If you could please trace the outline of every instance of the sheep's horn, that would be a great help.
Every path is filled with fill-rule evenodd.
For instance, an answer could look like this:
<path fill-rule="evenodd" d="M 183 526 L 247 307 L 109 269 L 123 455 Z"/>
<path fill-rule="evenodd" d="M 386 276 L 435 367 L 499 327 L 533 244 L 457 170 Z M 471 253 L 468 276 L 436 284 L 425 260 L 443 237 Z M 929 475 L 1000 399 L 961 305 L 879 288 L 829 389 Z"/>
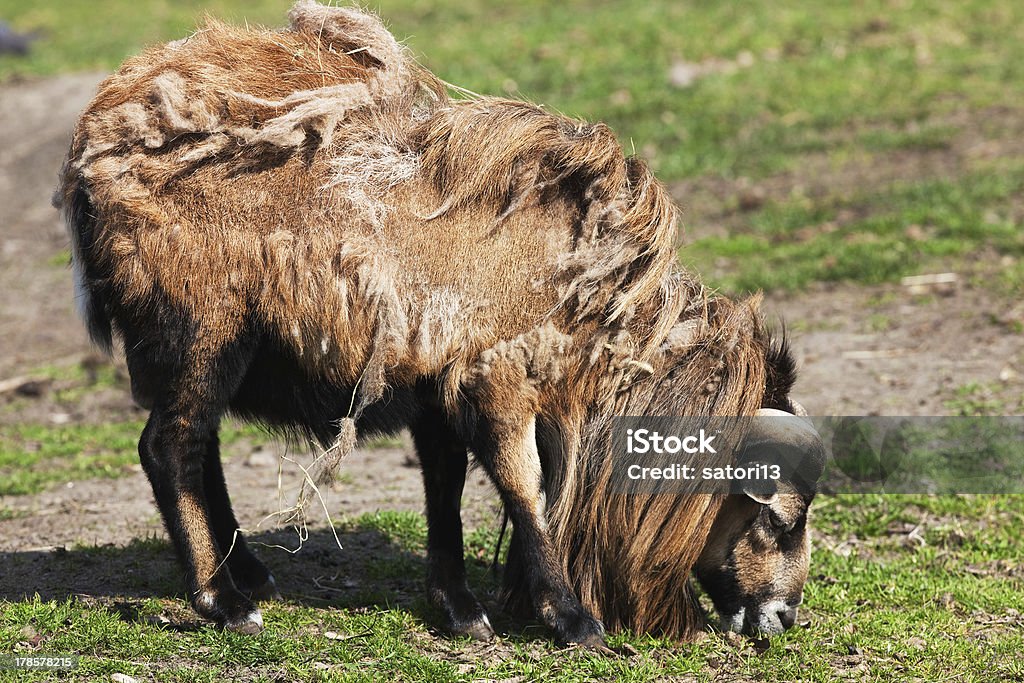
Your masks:
<path fill-rule="evenodd" d="M 755 461 L 781 465 L 787 479 L 801 492 L 810 492 L 816 490 L 816 484 L 823 471 L 825 463 L 825 450 L 822 438 L 807 418 L 783 411 L 771 409 L 759 409 L 747 433 L 742 453 L 739 459 L 742 463 Z"/>

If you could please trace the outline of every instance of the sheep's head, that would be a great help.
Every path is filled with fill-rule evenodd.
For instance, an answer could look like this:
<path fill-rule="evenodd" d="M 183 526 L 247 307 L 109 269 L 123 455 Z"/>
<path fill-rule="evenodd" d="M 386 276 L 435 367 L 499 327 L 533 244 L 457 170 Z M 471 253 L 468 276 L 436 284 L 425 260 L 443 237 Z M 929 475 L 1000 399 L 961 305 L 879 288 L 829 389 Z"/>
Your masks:
<path fill-rule="evenodd" d="M 764 409 L 760 411 L 747 437 L 738 461 L 744 463 L 790 463 L 782 469 L 790 473 L 777 482 L 769 480 L 743 485 L 742 492 L 728 496 L 719 511 L 705 546 L 695 568 L 697 578 L 712 600 L 720 618 L 721 629 L 752 635 L 765 635 L 781 633 L 795 624 L 808 572 L 810 554 L 808 524 L 808 510 L 824 461 L 824 449 L 819 435 L 805 418 L 781 411 Z"/>

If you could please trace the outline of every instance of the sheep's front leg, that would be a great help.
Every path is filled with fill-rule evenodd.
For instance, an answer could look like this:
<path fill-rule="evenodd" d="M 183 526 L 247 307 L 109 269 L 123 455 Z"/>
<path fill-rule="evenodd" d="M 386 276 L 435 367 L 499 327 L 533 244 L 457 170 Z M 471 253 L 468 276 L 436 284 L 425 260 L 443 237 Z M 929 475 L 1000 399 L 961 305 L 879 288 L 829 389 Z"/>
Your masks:
<path fill-rule="evenodd" d="M 554 631 L 560 641 L 598 648 L 604 647 L 604 629 L 600 622 L 586 610 L 571 590 L 558 550 L 554 547 L 546 528 L 541 467 L 536 440 L 536 415 L 507 410 L 500 415 L 494 412 L 483 412 L 477 426 L 473 450 L 490 475 L 502 498 L 514 527 L 522 554 L 523 568 L 532 606 L 539 619 Z"/>

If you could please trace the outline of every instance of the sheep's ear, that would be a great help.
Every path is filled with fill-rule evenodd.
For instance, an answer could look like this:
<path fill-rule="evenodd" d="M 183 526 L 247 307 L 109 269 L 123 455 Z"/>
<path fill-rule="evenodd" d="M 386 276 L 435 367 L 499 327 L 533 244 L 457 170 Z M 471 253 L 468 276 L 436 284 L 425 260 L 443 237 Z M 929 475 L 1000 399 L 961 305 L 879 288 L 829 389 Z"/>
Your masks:
<path fill-rule="evenodd" d="M 770 479 L 765 481 L 757 480 L 751 480 L 745 481 L 742 487 L 742 492 L 755 502 L 764 505 L 773 505 L 778 499 L 778 489 L 775 481 Z"/>

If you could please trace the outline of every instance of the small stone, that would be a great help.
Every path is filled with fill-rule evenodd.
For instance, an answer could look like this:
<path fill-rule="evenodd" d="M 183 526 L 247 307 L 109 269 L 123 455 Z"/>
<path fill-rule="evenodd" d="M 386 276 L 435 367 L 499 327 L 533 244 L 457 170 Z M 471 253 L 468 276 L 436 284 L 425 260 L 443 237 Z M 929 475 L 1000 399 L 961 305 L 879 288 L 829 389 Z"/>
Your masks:
<path fill-rule="evenodd" d="M 754 65 L 755 61 L 755 57 L 752 52 L 745 50 L 736 55 L 736 64 L 741 68 L 748 68 Z"/>
<path fill-rule="evenodd" d="M 671 65 L 669 72 L 669 81 L 672 86 L 681 89 L 691 87 L 703 74 L 703 70 L 700 64 L 678 60 Z"/>
<path fill-rule="evenodd" d="M 274 467 L 278 465 L 278 457 L 265 448 L 257 448 L 248 456 L 244 462 L 245 467 L 261 468 Z"/>
<path fill-rule="evenodd" d="M 738 208 L 744 212 L 750 212 L 761 208 L 764 204 L 766 200 L 766 193 L 761 187 L 749 187 L 740 191 L 738 199 Z"/>
<path fill-rule="evenodd" d="M 120 673 L 115 673 L 111 675 L 111 681 L 114 683 L 138 683 L 137 679 L 128 675 Z"/>

